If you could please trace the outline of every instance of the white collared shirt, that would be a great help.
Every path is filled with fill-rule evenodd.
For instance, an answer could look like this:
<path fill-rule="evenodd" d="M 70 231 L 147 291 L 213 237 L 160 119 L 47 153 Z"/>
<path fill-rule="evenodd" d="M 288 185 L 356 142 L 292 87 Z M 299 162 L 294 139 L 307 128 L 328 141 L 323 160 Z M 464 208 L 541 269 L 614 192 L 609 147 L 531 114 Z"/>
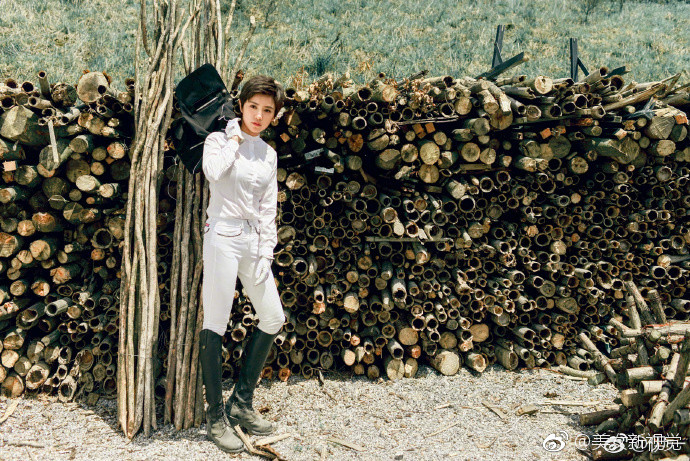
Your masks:
<path fill-rule="evenodd" d="M 231 219 L 257 220 L 259 224 L 259 255 L 271 259 L 277 242 L 276 220 L 277 208 L 277 152 L 259 137 L 243 133 L 244 141 L 240 144 L 233 140 L 227 138 L 224 132 L 214 132 L 207 136 L 204 146 L 202 164 L 204 173 L 209 182 L 210 196 L 207 212 L 209 219 Z"/>

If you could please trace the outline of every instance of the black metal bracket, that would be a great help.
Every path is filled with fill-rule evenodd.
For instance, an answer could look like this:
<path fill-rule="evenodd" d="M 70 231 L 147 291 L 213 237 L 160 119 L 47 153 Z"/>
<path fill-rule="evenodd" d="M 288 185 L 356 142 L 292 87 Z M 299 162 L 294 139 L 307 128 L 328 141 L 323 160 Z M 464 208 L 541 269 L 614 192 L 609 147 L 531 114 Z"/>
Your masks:
<path fill-rule="evenodd" d="M 492 61 L 491 66 L 493 68 L 502 63 L 503 59 L 501 54 L 502 50 L 502 45 L 505 29 L 505 25 L 498 25 L 497 28 L 496 37 L 494 42 L 493 53 Z"/>
<path fill-rule="evenodd" d="M 497 28 L 496 37 L 494 41 L 492 62 L 491 64 L 492 68 L 488 71 L 477 76 L 477 78 L 494 79 L 500 74 L 517 65 L 528 60 L 523 52 L 505 61 L 503 60 L 502 51 L 503 40 L 505 29 L 505 25 L 499 25 Z"/>
<path fill-rule="evenodd" d="M 577 38 L 570 38 L 570 76 L 573 81 L 578 81 L 578 69 L 581 69 L 587 76 L 589 73 L 579 56 L 578 46 L 578 42 Z"/>
<path fill-rule="evenodd" d="M 657 101 L 656 97 L 652 96 L 647 102 L 643 108 L 635 112 L 624 117 L 626 119 L 641 118 L 643 117 L 651 121 L 654 116 L 654 111 L 653 111 Z"/>

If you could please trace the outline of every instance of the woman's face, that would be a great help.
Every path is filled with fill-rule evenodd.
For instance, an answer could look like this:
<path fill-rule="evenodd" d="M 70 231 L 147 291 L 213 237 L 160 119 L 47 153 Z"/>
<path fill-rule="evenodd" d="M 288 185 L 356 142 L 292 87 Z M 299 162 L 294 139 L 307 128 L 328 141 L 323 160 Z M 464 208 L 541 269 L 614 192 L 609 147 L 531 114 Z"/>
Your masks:
<path fill-rule="evenodd" d="M 267 128 L 273 119 L 275 114 L 275 103 L 272 96 L 265 94 L 255 94 L 246 101 L 241 107 L 242 116 L 241 125 L 241 130 L 252 136 L 258 136 L 263 130 Z"/>

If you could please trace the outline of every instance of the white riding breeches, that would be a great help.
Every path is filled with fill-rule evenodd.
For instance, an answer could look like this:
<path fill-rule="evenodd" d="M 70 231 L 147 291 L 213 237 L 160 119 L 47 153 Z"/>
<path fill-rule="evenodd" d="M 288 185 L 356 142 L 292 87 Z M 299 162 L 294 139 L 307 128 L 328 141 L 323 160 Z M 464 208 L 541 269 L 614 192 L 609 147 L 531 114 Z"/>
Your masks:
<path fill-rule="evenodd" d="M 272 271 L 264 283 L 255 286 L 255 273 L 256 265 L 259 260 L 258 252 L 259 238 L 256 223 L 245 220 L 219 220 L 209 219 L 204 227 L 203 250 L 203 285 L 202 289 L 204 317 L 203 328 L 211 330 L 222 336 L 226 331 L 233 303 L 237 277 L 239 277 L 259 319 L 257 327 L 267 334 L 276 334 L 284 324 L 285 317 Z"/>

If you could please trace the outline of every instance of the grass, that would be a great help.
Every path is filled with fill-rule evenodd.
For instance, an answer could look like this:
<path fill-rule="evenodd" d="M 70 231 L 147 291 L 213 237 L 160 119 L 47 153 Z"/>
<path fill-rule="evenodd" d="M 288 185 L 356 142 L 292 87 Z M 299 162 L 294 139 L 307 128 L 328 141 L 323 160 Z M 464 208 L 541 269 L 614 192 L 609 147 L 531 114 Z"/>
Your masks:
<path fill-rule="evenodd" d="M 229 48 L 237 52 L 247 31 L 249 14 L 254 14 L 260 22 L 242 65 L 248 74 L 259 73 L 271 74 L 288 85 L 301 73 L 313 78 L 325 72 L 351 72 L 356 81 L 367 81 L 379 72 L 400 78 L 426 68 L 433 75 L 475 76 L 489 68 L 496 25 L 507 24 L 503 52 L 505 59 L 524 50 L 532 59 L 511 73 L 542 74 L 557 77 L 569 74 L 568 37 L 578 37 L 581 58 L 589 69 L 604 65 L 615 67 L 626 64 L 633 70 L 630 77 L 638 81 L 656 80 L 676 72 L 690 70 L 690 2 L 649 2 L 626 0 L 619 13 L 619 1 L 602 1 L 585 22 L 582 1 L 564 0 L 428 0 L 424 2 L 413 0 L 239 0 Z M 74 82 L 84 69 L 103 70 L 113 77 L 116 86 L 123 88 L 123 79 L 134 75 L 133 51 L 138 18 L 138 0 L 0 0 L 0 77 L 35 80 L 37 70 L 46 69 L 52 81 Z M 222 0 L 223 9 L 228 7 L 230 0 Z"/>
<path fill-rule="evenodd" d="M 138 8 L 134 0 L 121 0 L 115 3 L 102 0 L 34 0 L 28 1 L 0 0 L 0 11 L 4 11 L 0 19 L 0 76 L 36 80 L 36 72 L 46 69 L 51 81 L 75 82 L 83 70 L 102 70 L 114 76 L 116 81 L 122 82 L 126 76 L 133 75 L 133 50 L 136 28 L 134 18 Z"/>

